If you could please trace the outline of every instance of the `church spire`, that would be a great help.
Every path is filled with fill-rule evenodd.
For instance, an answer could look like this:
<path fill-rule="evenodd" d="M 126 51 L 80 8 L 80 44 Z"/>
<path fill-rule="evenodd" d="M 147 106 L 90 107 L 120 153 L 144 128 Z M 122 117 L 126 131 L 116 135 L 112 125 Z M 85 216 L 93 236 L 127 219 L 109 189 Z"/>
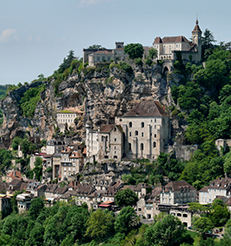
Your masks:
<path fill-rule="evenodd" d="M 199 22 L 197 18 L 196 20 L 196 24 L 192 32 L 193 33 L 199 33 L 197 32 L 201 33 L 202 33 L 202 32 L 199 26 Z"/>

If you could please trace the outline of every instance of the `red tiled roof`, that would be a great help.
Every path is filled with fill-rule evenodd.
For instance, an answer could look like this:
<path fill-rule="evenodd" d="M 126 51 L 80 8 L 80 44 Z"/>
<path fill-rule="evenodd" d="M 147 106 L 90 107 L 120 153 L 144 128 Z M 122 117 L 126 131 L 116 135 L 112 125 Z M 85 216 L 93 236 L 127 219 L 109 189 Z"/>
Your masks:
<path fill-rule="evenodd" d="M 162 40 L 163 43 L 170 43 L 185 42 L 190 42 L 183 36 L 178 36 L 174 37 L 164 37 Z"/>
<path fill-rule="evenodd" d="M 112 50 L 98 50 L 100 51 L 96 51 L 95 54 L 112 54 Z"/>
<path fill-rule="evenodd" d="M 13 171 L 7 175 L 7 177 L 11 177 L 12 179 L 19 178 L 17 179 L 22 179 L 22 176 L 20 171 Z"/>
<path fill-rule="evenodd" d="M 154 41 L 154 43 L 162 43 L 162 39 L 160 37 L 156 37 Z"/>

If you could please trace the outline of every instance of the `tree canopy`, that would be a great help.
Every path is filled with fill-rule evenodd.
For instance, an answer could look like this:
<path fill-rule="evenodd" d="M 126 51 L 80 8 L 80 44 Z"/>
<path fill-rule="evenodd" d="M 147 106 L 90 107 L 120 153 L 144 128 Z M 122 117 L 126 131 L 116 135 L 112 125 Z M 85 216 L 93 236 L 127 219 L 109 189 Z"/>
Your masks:
<path fill-rule="evenodd" d="M 138 198 L 135 192 L 128 188 L 123 190 L 118 191 L 116 195 L 115 196 L 115 200 L 117 205 L 121 207 L 126 206 L 135 206 L 138 200 Z"/>
<path fill-rule="evenodd" d="M 128 54 L 131 59 L 142 58 L 144 51 L 143 46 L 141 44 L 137 43 L 130 43 L 132 44 L 125 45 L 124 48 L 124 52 Z"/>

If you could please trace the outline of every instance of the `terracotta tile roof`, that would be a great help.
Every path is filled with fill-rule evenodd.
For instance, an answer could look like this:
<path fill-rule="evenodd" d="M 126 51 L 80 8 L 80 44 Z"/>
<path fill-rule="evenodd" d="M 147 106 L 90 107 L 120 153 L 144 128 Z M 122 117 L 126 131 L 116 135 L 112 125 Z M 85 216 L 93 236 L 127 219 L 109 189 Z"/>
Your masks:
<path fill-rule="evenodd" d="M 122 117 L 137 117 L 135 116 L 142 117 L 159 117 L 168 116 L 167 112 L 165 110 L 160 104 L 159 102 L 152 100 L 148 100 L 146 101 L 142 101 L 136 105 L 127 113 Z"/>
<path fill-rule="evenodd" d="M 152 49 L 152 47 L 143 47 L 144 50 L 148 50 Z"/>
<path fill-rule="evenodd" d="M 177 36 L 173 37 L 164 37 L 162 40 L 163 43 L 169 43 L 184 42 L 190 42 L 183 36 Z"/>
<path fill-rule="evenodd" d="M 60 152 L 63 153 L 70 153 L 71 152 L 71 148 L 67 147 L 65 147 L 63 151 Z"/>
<path fill-rule="evenodd" d="M 156 37 L 154 41 L 154 43 L 162 43 L 162 39 L 160 37 Z"/>
<path fill-rule="evenodd" d="M 69 158 L 81 158 L 82 156 L 77 152 L 72 152 Z"/>
<path fill-rule="evenodd" d="M 56 184 L 48 184 L 46 189 L 45 192 L 53 192 L 53 194 L 58 187 L 58 185 Z"/>
<path fill-rule="evenodd" d="M 196 188 L 195 188 L 191 185 L 186 182 L 187 181 L 181 180 L 183 181 L 172 181 L 169 183 L 164 187 L 164 191 L 168 192 L 169 190 L 176 191 L 181 191 L 181 189 L 189 188 L 191 190 L 196 190 Z"/>
<path fill-rule="evenodd" d="M 59 194 L 63 194 L 68 191 L 68 187 L 66 186 L 64 187 L 58 187 L 54 192 L 54 193 Z"/>
<path fill-rule="evenodd" d="M 198 191 L 200 192 L 208 192 L 208 186 L 204 186 L 203 188 Z"/>
<path fill-rule="evenodd" d="M 17 178 L 20 179 L 22 178 L 21 172 L 19 171 L 13 171 L 7 175 L 7 177 L 11 177 L 13 179 Z"/>
<path fill-rule="evenodd" d="M 107 124 L 109 125 L 101 125 L 101 127 L 100 132 L 103 133 L 110 133 L 111 131 L 115 126 L 116 125 L 111 125 Z"/>
<path fill-rule="evenodd" d="M 99 50 L 94 53 L 96 54 L 112 54 L 112 50 Z"/>

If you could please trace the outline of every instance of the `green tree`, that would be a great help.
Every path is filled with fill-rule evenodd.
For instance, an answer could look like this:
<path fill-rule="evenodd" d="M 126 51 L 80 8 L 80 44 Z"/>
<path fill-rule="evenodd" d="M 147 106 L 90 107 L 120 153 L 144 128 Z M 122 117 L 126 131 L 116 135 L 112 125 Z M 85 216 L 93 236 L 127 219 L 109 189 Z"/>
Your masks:
<path fill-rule="evenodd" d="M 115 196 L 115 200 L 116 204 L 120 207 L 127 206 L 135 206 L 138 200 L 138 198 L 135 192 L 128 188 L 123 190 L 118 191 L 118 192 Z"/>
<path fill-rule="evenodd" d="M 41 157 L 36 157 L 34 165 L 36 166 L 34 167 L 33 171 L 35 175 L 35 179 L 40 180 L 42 176 L 42 172 L 43 168 L 42 164 L 43 162 Z"/>
<path fill-rule="evenodd" d="M 136 44 L 132 43 L 131 44 L 125 45 L 124 48 L 124 52 L 128 54 L 131 59 L 142 58 L 144 51 L 143 46 L 141 44 L 137 43 Z"/>
<path fill-rule="evenodd" d="M 45 245 L 43 243 L 44 227 L 40 224 L 36 222 L 35 225 L 31 231 L 29 235 L 29 237 L 25 244 L 25 246 L 41 246 Z"/>
<path fill-rule="evenodd" d="M 205 235 L 205 234 L 212 230 L 214 227 L 214 226 L 211 220 L 207 217 L 202 217 L 198 219 L 194 222 L 193 229 L 197 231 L 202 234 L 203 238 Z"/>
<path fill-rule="evenodd" d="M 34 198 L 31 202 L 31 206 L 29 210 L 29 215 L 32 220 L 36 220 L 39 215 L 41 211 L 44 207 L 44 202 L 42 198 L 40 197 L 36 198 Z"/>
<path fill-rule="evenodd" d="M 152 48 L 149 50 L 149 57 L 152 59 L 157 57 L 158 51 L 156 49 Z"/>
<path fill-rule="evenodd" d="M 148 244 L 148 245 L 153 246 L 157 245 L 170 246 L 174 245 L 176 246 L 180 244 L 182 242 L 183 238 L 182 234 L 186 231 L 184 226 L 177 217 L 170 215 L 166 215 L 162 220 L 157 222 L 149 227 L 146 231 L 144 235 L 145 238 Z"/>
<path fill-rule="evenodd" d="M 127 234 L 129 232 L 133 229 L 138 227 L 139 223 L 140 223 L 140 219 L 139 218 L 136 214 L 134 208 L 128 206 L 126 207 L 125 207 L 121 210 L 116 218 L 114 225 L 115 231 L 118 232 Z"/>
<path fill-rule="evenodd" d="M 92 213 L 86 224 L 87 226 L 87 228 L 85 236 L 89 237 L 98 241 L 102 240 L 105 237 L 110 233 L 113 232 L 114 218 L 114 217 L 111 213 L 106 211 L 101 211 L 103 210 L 99 209 L 97 211 Z"/>
<path fill-rule="evenodd" d="M 206 28 L 203 34 L 201 39 L 202 43 L 202 59 L 206 60 L 209 56 L 210 55 L 211 55 L 214 48 L 214 46 L 215 40 L 213 35 L 211 31 Z"/>
<path fill-rule="evenodd" d="M 18 150 L 18 146 L 22 141 L 23 139 L 19 137 L 15 137 L 12 141 L 12 146 L 13 150 Z"/>

